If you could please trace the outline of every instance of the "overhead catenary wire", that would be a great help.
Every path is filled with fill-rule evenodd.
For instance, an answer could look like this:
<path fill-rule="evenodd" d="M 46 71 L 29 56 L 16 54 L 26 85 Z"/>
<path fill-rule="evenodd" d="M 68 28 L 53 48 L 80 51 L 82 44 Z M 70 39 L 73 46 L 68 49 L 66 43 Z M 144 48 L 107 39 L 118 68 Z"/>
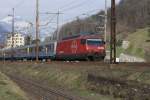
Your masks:
<path fill-rule="evenodd" d="M 52 10 L 56 10 L 60 9 L 60 13 L 61 11 L 62 10 L 74 5 L 75 4 L 80 2 L 77 2 L 77 0 L 72 0 L 72 1 L 61 6 L 56 9 L 56 8 Z M 39 13 L 42 14 L 46 14 L 44 13 Z M 87 0 L 83 1 L 85 2 Z M 66 2 L 68 2 L 67 0 Z"/>
<path fill-rule="evenodd" d="M 62 9 L 68 6 L 69 5 L 73 4 L 77 1 L 76 0 L 72 0 L 72 1 L 60 7 L 60 9 Z"/>
<path fill-rule="evenodd" d="M 16 4 L 13 8 L 17 8 L 21 6 L 23 4 L 25 4 L 23 3 L 27 0 L 22 0 Z"/>
<path fill-rule="evenodd" d="M 63 21 L 67 22 L 72 21 L 74 20 L 72 19 L 76 19 L 78 17 L 82 16 L 86 14 L 87 15 L 89 15 L 88 18 L 90 15 L 91 11 L 92 13 L 96 11 L 100 11 L 102 9 L 94 9 L 89 11 L 88 11 L 84 13 L 82 13 L 74 17 L 69 18 Z"/>
<path fill-rule="evenodd" d="M 19 7 L 23 4 L 25 4 L 23 3 L 27 0 L 21 0 L 21 1 L 17 3 L 12 7 L 11 7 L 9 11 L 4 14 L 4 16 L 8 16 L 10 12 L 11 13 L 12 12 L 12 8 L 14 8 L 14 9 Z"/>
<path fill-rule="evenodd" d="M 54 19 L 56 16 L 55 14 L 49 21 L 42 25 L 39 26 L 46 26 L 50 24 Z"/>
<path fill-rule="evenodd" d="M 48 28 L 55 30 L 57 28 L 50 26 L 45 26 L 47 27 L 43 27 L 39 29 L 50 29 Z"/>
<path fill-rule="evenodd" d="M 69 8 L 66 8 L 66 7 L 68 7 L 68 6 L 66 6 L 67 4 L 62 6 L 62 7 L 59 8 L 59 9 L 61 8 L 61 12 L 69 11 L 69 10 L 75 9 L 82 6 L 81 5 L 86 4 L 84 2 L 87 2 L 87 0 L 85 0 L 79 4 L 73 5 L 71 7 L 70 4 L 74 4 L 74 2 L 76 2 L 75 0 L 73 0 L 71 2 L 68 3 L 69 6 Z M 85 13 L 84 13 L 85 15 L 86 13 L 90 13 L 92 12 L 95 11 L 95 9 L 94 10 L 92 10 Z M 41 25 L 42 26 L 48 25 L 49 23 L 51 23 L 51 21 L 47 22 L 45 25 Z M 40 13 L 40 14 L 45 14 L 45 13 Z M 80 14 L 80 16 L 83 15 L 83 13 L 82 14 Z M 96 9 L 96 10 L 99 10 L 99 9 Z M 75 17 L 71 18 L 72 19 Z M 79 15 L 77 15 L 78 17 Z M 64 9 L 65 8 L 65 9 Z M 64 14 L 64 13 L 63 13 Z M 53 19 L 52 19 L 53 20 Z"/>
<path fill-rule="evenodd" d="M 67 8 L 61 10 L 61 12 L 64 12 L 75 9 L 79 7 L 82 7 L 80 6 L 85 4 L 86 1 L 87 3 L 87 0 L 84 0 L 84 1 L 78 4 L 70 6 Z"/>

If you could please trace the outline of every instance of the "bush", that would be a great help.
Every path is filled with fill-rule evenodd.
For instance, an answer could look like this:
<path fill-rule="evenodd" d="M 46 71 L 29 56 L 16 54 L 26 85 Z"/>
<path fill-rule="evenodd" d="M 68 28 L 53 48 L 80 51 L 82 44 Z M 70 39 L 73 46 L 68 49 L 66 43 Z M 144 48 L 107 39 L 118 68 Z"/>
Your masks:
<path fill-rule="evenodd" d="M 150 61 L 150 48 L 149 48 L 145 50 L 145 58 L 149 63 Z"/>
<path fill-rule="evenodd" d="M 122 46 L 123 40 L 118 40 L 116 44 L 118 46 Z"/>
<path fill-rule="evenodd" d="M 148 37 L 150 37 L 150 27 L 148 30 Z"/>

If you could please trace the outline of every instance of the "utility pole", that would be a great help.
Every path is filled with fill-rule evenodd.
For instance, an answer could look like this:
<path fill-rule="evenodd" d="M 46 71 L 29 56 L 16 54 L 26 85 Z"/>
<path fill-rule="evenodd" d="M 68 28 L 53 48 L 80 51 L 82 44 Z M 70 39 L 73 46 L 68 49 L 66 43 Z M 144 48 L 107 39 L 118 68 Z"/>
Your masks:
<path fill-rule="evenodd" d="M 58 9 L 57 18 L 57 29 L 56 38 L 58 42 L 59 39 L 59 19 L 60 11 Z"/>
<path fill-rule="evenodd" d="M 104 40 L 106 43 L 107 39 L 107 0 L 105 0 L 105 33 Z"/>
<path fill-rule="evenodd" d="M 57 13 L 53 13 L 47 12 L 44 14 L 50 14 L 57 15 L 57 23 L 56 36 L 56 40 L 59 40 L 59 25 L 60 19 L 59 21 L 60 17 L 60 14 L 64 14 L 62 13 L 58 10 L 58 12 Z"/>
<path fill-rule="evenodd" d="M 111 64 L 115 64 L 116 62 L 116 13 L 115 4 L 115 0 L 111 0 L 111 35 L 110 48 L 111 52 L 110 50 L 110 62 Z"/>
<path fill-rule="evenodd" d="M 12 16 L 11 14 L 12 20 L 12 31 L 11 35 L 12 41 L 11 48 L 12 50 L 11 61 L 13 61 L 13 55 L 14 57 L 13 53 L 14 43 L 14 31 L 15 29 L 14 28 L 15 24 L 14 26 L 15 23 L 14 18 L 15 14 L 15 10 L 16 9 L 12 8 Z"/>
<path fill-rule="evenodd" d="M 39 60 L 39 0 L 36 0 L 36 62 L 40 61 Z"/>

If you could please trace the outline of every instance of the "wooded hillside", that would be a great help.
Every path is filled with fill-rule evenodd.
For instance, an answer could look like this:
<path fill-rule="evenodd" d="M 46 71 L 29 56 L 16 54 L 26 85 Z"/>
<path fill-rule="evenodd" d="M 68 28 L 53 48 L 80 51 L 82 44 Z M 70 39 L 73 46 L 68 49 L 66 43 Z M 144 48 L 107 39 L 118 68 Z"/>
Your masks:
<path fill-rule="evenodd" d="M 117 17 L 117 33 L 124 33 L 134 31 L 137 29 L 147 27 L 150 22 L 150 0 L 121 0 L 119 4 L 117 6 L 117 13 L 116 11 Z M 71 22 L 66 24 L 61 28 L 60 33 L 60 38 L 70 35 L 75 34 L 77 34 L 81 32 L 95 32 L 97 31 L 96 26 L 101 25 L 103 25 L 103 19 L 98 16 L 99 15 L 104 14 L 104 12 L 103 11 L 99 11 L 101 12 L 88 18 L 82 19 L 77 18 L 77 20 Z M 108 31 L 109 33 L 110 13 L 110 9 L 108 9 Z"/>

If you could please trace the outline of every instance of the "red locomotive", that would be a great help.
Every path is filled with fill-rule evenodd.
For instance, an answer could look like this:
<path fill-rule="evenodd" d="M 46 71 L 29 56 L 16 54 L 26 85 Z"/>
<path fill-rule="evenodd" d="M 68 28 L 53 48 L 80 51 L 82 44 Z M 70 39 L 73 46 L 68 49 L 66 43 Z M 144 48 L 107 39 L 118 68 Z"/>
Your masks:
<path fill-rule="evenodd" d="M 106 55 L 105 48 L 105 42 L 101 39 L 100 35 L 96 34 L 90 35 L 81 35 L 73 36 L 65 38 L 60 41 L 58 41 L 57 46 L 56 53 L 56 57 L 57 59 L 70 60 L 78 59 L 81 60 L 91 60 L 104 59 Z"/>

